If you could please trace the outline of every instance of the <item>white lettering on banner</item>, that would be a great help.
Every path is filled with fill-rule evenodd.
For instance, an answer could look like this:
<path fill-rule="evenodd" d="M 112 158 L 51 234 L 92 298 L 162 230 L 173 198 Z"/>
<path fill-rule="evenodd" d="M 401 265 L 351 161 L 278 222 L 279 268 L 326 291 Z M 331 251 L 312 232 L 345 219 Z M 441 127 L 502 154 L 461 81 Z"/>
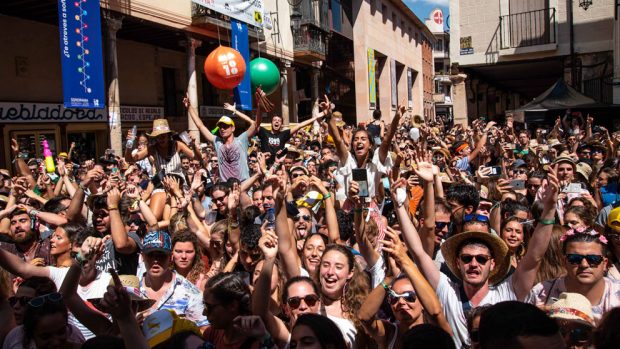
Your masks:
<path fill-rule="evenodd" d="M 105 122 L 107 119 L 106 109 L 67 109 L 61 104 L 38 103 L 0 102 L 0 122 L 7 123 L 32 122 L 71 122 L 75 121 L 84 122 Z"/>
<path fill-rule="evenodd" d="M 164 107 L 151 107 L 129 106 L 121 106 L 121 121 L 151 121 L 155 119 L 164 118 Z"/>
<path fill-rule="evenodd" d="M 216 117 L 218 118 L 224 115 L 228 115 L 231 113 L 222 107 L 214 106 L 200 106 L 199 111 L 200 118 L 201 117 Z"/>
<path fill-rule="evenodd" d="M 68 44 L 69 44 L 68 39 L 68 32 L 67 25 L 68 27 L 67 18 L 66 20 L 67 15 L 66 13 L 67 9 L 66 0 L 61 0 L 62 15 L 62 19 L 63 47 L 63 55 L 68 58 L 70 58 Z"/>

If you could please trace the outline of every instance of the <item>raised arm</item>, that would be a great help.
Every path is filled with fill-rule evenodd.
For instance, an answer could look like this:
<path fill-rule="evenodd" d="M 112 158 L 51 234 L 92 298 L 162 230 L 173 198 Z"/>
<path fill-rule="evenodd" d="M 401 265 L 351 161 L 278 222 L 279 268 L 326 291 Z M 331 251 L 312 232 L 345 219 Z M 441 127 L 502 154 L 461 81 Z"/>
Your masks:
<path fill-rule="evenodd" d="M 235 116 L 236 116 L 240 118 L 246 122 L 250 125 L 247 130 L 247 135 L 248 139 L 253 137 L 256 134 L 257 130 L 257 126 L 256 121 L 245 114 L 237 110 L 235 105 L 232 105 L 228 103 L 224 103 L 224 108 L 227 110 L 232 112 L 234 117 Z M 258 113 L 260 113 L 260 107 L 257 112 Z"/>
<path fill-rule="evenodd" d="M 307 120 L 300 123 L 291 129 L 291 135 L 293 135 L 303 128 L 304 128 L 310 125 L 316 121 L 322 118 L 324 114 L 323 112 L 322 112 L 317 115 Z"/>
<path fill-rule="evenodd" d="M 183 101 L 184 105 L 188 109 L 188 113 L 202 135 L 206 139 L 213 144 L 215 141 L 215 137 L 210 131 L 204 124 L 200 118 L 194 106 L 192 106 L 188 97 L 185 97 Z"/>
<path fill-rule="evenodd" d="M 387 289 L 382 285 L 389 285 L 391 282 L 391 277 L 386 277 L 383 282 L 374 288 L 366 298 L 358 312 L 358 317 L 366 333 L 371 336 L 380 347 L 387 347 L 386 329 L 382 320 L 376 318 L 376 314 L 379 312 L 385 298 Z"/>
<path fill-rule="evenodd" d="M 383 249 L 391 255 L 411 282 L 418 298 L 428 316 L 427 319 L 433 324 L 440 327 L 451 335 L 451 328 L 444 315 L 441 304 L 434 290 L 429 283 L 424 277 L 418 268 L 409 257 L 406 250 L 397 234 L 391 228 L 386 231 L 386 240 L 382 241 Z"/>
<path fill-rule="evenodd" d="M 547 182 L 543 184 L 543 193 L 542 200 L 544 204 L 543 212 L 528 245 L 527 251 L 512 277 L 512 282 L 517 300 L 523 300 L 533 286 L 535 281 L 537 272 L 550 242 L 555 221 L 556 206 L 560 185 L 556 175 L 557 165 L 555 169 L 550 168 L 547 178 Z"/>
<path fill-rule="evenodd" d="M 315 187 L 319 191 L 323 197 L 323 202 L 325 205 L 325 216 L 328 233 L 328 238 L 330 243 L 336 243 L 341 244 L 345 243 L 340 239 L 340 234 L 337 215 L 335 208 L 335 199 L 331 192 L 324 186 L 322 180 L 314 176 L 310 176 L 310 185 Z"/>
<path fill-rule="evenodd" d="M 129 238 L 120 214 L 119 207 L 121 196 L 120 191 L 116 188 L 112 188 L 107 195 L 107 206 L 110 218 L 110 227 L 113 244 L 115 249 L 122 254 L 129 254 L 134 253 L 137 249 L 136 243 L 133 239 Z"/>
<path fill-rule="evenodd" d="M 11 150 L 13 158 L 13 161 L 18 172 L 21 176 L 26 178 L 28 182 L 30 188 L 34 188 L 36 184 L 34 179 L 27 164 L 26 163 L 23 158 L 19 157 L 19 145 L 16 139 L 12 138 L 11 141 Z"/>
<path fill-rule="evenodd" d="M 364 202 L 359 196 L 359 184 L 352 180 L 349 186 L 348 198 L 354 203 L 354 231 L 361 255 L 366 261 L 369 267 L 374 266 L 381 256 L 378 253 L 373 247 L 371 241 L 370 241 L 366 232 L 368 227 L 366 223 L 364 215 L 368 213 L 368 209 L 364 207 Z"/>
<path fill-rule="evenodd" d="M 267 330 L 280 348 L 284 347 L 288 341 L 290 333 L 284 323 L 269 310 L 269 300 L 271 296 L 271 284 L 273 269 L 278 252 L 278 238 L 272 230 L 263 230 L 263 234 L 258 244 L 264 255 L 264 262 L 259 276 L 254 286 L 254 290 L 252 294 L 252 314 L 260 316 L 264 323 Z"/>
<path fill-rule="evenodd" d="M 8 271 L 12 274 L 27 279 L 35 276 L 40 277 L 45 277 L 49 278 L 50 274 L 49 268 L 47 267 L 36 266 L 32 264 L 26 262 L 21 259 L 17 256 L 7 251 L 3 248 L 0 248 L 0 266 Z"/>
<path fill-rule="evenodd" d="M 419 234 L 424 250 L 429 256 L 433 256 L 435 248 L 435 242 L 436 238 L 435 233 L 435 213 L 434 170 L 434 165 L 428 162 L 418 162 L 417 165 L 416 173 L 423 182 L 424 198 L 424 204 L 423 208 L 424 214 L 424 223 L 420 229 Z"/>
<path fill-rule="evenodd" d="M 283 263 L 283 268 L 288 278 L 299 276 L 301 271 L 300 266 L 301 263 L 298 256 L 295 240 L 290 231 L 287 218 L 286 205 L 286 200 L 285 202 L 287 188 L 286 179 L 280 178 L 273 176 L 267 180 L 278 181 L 277 189 L 274 189 L 273 194 L 276 201 L 275 213 L 276 217 L 275 228 L 278 239 L 278 252 Z"/>
<path fill-rule="evenodd" d="M 343 164 L 347 161 L 349 154 L 346 144 L 344 142 L 336 124 L 336 120 L 331 117 L 332 113 L 331 107 L 331 103 L 326 95 L 325 100 L 319 104 L 322 109 L 325 115 L 330 118 L 328 122 L 328 129 L 329 133 L 333 138 L 337 153 L 341 163 Z"/>
<path fill-rule="evenodd" d="M 391 145 L 394 136 L 398 128 L 400 119 L 406 110 L 405 105 L 399 105 L 394 117 L 391 123 L 387 134 L 382 141 L 379 150 L 379 159 L 381 163 L 384 163 L 387 157 L 389 149 Z M 382 128 L 383 130 L 383 123 Z"/>
<path fill-rule="evenodd" d="M 483 130 L 482 134 L 476 145 L 476 146 L 468 156 L 469 162 L 471 162 L 476 159 L 476 158 L 482 149 L 485 145 L 487 140 L 487 134 L 490 129 L 495 125 L 495 122 L 491 121 L 486 126 Z"/>
<path fill-rule="evenodd" d="M 422 272 L 433 288 L 436 288 L 438 284 L 440 276 L 440 272 L 429 255 L 425 251 L 423 247 L 418 233 L 409 217 L 407 209 L 404 205 L 399 205 L 396 196 L 396 192 L 398 188 L 406 188 L 407 183 L 405 179 L 401 178 L 391 186 L 393 189 L 392 193 L 393 201 L 397 207 L 396 212 L 401 227 L 402 235 L 408 249 L 412 252 L 414 260 Z"/>

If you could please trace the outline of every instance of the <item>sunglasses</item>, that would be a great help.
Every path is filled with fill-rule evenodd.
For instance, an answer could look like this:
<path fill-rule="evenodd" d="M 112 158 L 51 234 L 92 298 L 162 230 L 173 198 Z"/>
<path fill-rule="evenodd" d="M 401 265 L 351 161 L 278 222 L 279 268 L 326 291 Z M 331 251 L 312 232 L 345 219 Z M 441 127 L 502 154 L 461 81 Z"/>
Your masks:
<path fill-rule="evenodd" d="M 389 291 L 391 292 L 388 295 L 388 302 L 392 305 L 396 304 L 400 298 L 404 298 L 405 301 L 411 303 L 411 302 L 415 302 L 417 298 L 416 293 L 413 291 L 407 291 L 401 294 L 398 294 L 393 291 Z"/>
<path fill-rule="evenodd" d="M 443 229 L 451 223 L 449 222 L 435 222 L 435 227 L 437 230 L 441 230 Z"/>
<path fill-rule="evenodd" d="M 291 174 L 291 178 L 294 179 L 298 177 L 300 177 L 304 175 L 304 173 L 296 173 L 298 172 Z"/>
<path fill-rule="evenodd" d="M 311 216 L 309 215 L 296 215 L 298 216 L 294 216 L 293 219 L 296 223 L 297 222 L 302 219 L 307 222 L 310 222 L 311 220 Z"/>
<path fill-rule="evenodd" d="M 463 221 L 466 222 L 475 221 L 479 222 L 488 223 L 489 222 L 489 218 L 487 216 L 476 214 L 466 214 L 465 216 L 464 214 Z"/>
<path fill-rule="evenodd" d="M 317 295 L 313 294 L 309 294 L 303 297 L 291 297 L 287 299 L 287 304 L 290 308 L 295 309 L 299 308 L 300 307 L 302 299 L 306 304 L 307 306 L 312 307 L 318 302 L 319 298 Z"/>
<path fill-rule="evenodd" d="M 223 196 L 221 197 L 216 198 L 214 196 L 212 199 L 213 202 L 223 202 L 226 196 Z"/>
<path fill-rule="evenodd" d="M 514 173 L 519 174 L 527 174 L 528 171 L 527 170 L 519 169 L 514 171 L 516 172 Z"/>
<path fill-rule="evenodd" d="M 485 265 L 491 258 L 491 256 L 485 255 L 472 255 L 464 254 L 459 256 L 460 260 L 465 264 L 469 264 L 470 263 L 475 259 L 478 264 Z"/>
<path fill-rule="evenodd" d="M 13 296 L 8 299 L 8 300 L 11 306 L 12 307 L 13 307 L 18 303 L 23 307 L 27 304 L 32 300 L 32 297 L 23 296 L 19 297 Z"/>
<path fill-rule="evenodd" d="M 620 241 L 620 234 L 607 234 L 606 237 L 611 240 L 618 241 Z"/>
<path fill-rule="evenodd" d="M 47 303 L 57 303 L 63 300 L 62 294 L 55 292 L 54 292 L 31 299 L 28 303 L 29 306 L 37 308 L 42 306 Z"/>
<path fill-rule="evenodd" d="M 603 256 L 599 255 L 595 255 L 589 254 L 591 255 L 571 254 L 567 254 L 566 259 L 570 264 L 575 265 L 580 265 L 583 259 L 587 259 L 586 260 L 590 267 L 595 267 L 599 265 L 603 262 L 604 258 Z"/>
<path fill-rule="evenodd" d="M 130 220 L 127 223 L 128 226 L 134 225 L 139 226 L 146 222 L 141 219 L 138 218 Z"/>

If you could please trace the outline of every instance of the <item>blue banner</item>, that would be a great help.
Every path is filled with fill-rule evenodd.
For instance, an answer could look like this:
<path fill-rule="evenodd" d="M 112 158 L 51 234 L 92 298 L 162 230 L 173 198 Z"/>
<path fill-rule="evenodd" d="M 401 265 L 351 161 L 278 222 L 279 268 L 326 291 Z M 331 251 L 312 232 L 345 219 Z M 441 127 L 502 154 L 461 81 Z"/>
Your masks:
<path fill-rule="evenodd" d="M 342 30 L 341 8 L 341 4 L 340 0 L 331 0 L 332 25 L 332 27 L 334 31 L 341 32 Z"/>
<path fill-rule="evenodd" d="M 246 24 L 231 18 L 232 38 L 232 47 L 240 52 L 246 63 L 246 71 L 243 79 L 239 86 L 235 87 L 234 90 L 235 101 L 237 105 L 237 109 L 246 110 L 252 110 L 252 92 L 250 76 L 250 58 L 249 43 L 248 28 Z"/>
<path fill-rule="evenodd" d="M 68 108 L 94 108 L 99 109 L 105 107 L 105 91 L 103 70 L 100 7 L 99 0 L 76 0 L 72 1 L 58 0 L 61 63 L 62 67 L 64 106 Z"/>

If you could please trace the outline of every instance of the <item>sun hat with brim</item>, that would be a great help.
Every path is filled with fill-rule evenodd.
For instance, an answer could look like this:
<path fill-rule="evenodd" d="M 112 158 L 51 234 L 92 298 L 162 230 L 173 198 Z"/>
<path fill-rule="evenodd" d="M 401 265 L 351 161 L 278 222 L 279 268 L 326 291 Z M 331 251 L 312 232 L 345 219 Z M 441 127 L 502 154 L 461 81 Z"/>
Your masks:
<path fill-rule="evenodd" d="M 589 179 L 593 171 L 592 167 L 586 163 L 582 162 L 580 162 L 576 164 L 576 172 L 580 174 L 587 180 Z"/>
<path fill-rule="evenodd" d="M 3 195 L 0 195 L 0 202 L 5 203 L 5 204 L 8 203 L 8 199 L 9 200 L 7 196 Z"/>
<path fill-rule="evenodd" d="M 148 298 L 144 293 L 140 291 L 139 278 L 135 275 L 119 275 L 119 278 L 124 288 L 128 294 L 130 299 L 133 303 L 137 303 L 138 307 L 137 310 L 138 312 L 143 311 L 148 309 L 156 303 L 156 300 Z M 87 300 L 94 305 L 96 309 L 102 310 L 100 303 L 102 298 L 93 298 Z M 114 286 L 115 284 L 113 279 L 110 279 L 109 285 Z"/>
<path fill-rule="evenodd" d="M 550 138 L 552 139 L 548 139 L 548 145 L 551 147 L 553 147 L 558 146 L 563 144 L 559 141 L 559 140 L 555 138 Z"/>
<path fill-rule="evenodd" d="M 554 160 L 552 164 L 554 165 L 562 163 L 569 163 L 574 166 L 576 165 L 576 163 L 574 159 L 572 157 L 568 156 L 560 156 Z"/>
<path fill-rule="evenodd" d="M 612 229 L 613 233 L 620 233 L 620 206 L 613 208 L 610 212 L 607 219 L 607 226 Z"/>
<path fill-rule="evenodd" d="M 225 124 L 231 126 L 235 126 L 234 122 L 230 117 L 226 116 L 221 116 L 217 123 L 217 125 L 221 124 Z"/>
<path fill-rule="evenodd" d="M 584 296 L 582 294 L 576 293 L 564 292 L 560 294 L 560 298 L 547 309 L 547 314 L 550 318 L 577 322 L 587 326 L 594 327 L 594 322 L 592 308 L 590 301 Z"/>
<path fill-rule="evenodd" d="M 150 137 L 156 137 L 163 134 L 171 133 L 173 132 L 170 128 L 167 120 L 165 119 L 156 119 L 154 120 L 153 121 L 153 129 L 151 133 L 146 133 Z"/>
<path fill-rule="evenodd" d="M 9 179 L 11 178 L 11 176 L 10 172 L 6 169 L 0 169 L 0 176 L 2 176 Z"/>
<path fill-rule="evenodd" d="M 511 265 L 509 251 L 508 247 L 504 241 L 496 235 L 485 232 L 477 231 L 467 231 L 462 233 L 454 235 L 446 240 L 441 246 L 441 251 L 447 265 L 452 273 L 460 279 L 462 279 L 461 273 L 457 265 L 458 249 L 466 242 L 472 240 L 482 241 L 491 248 L 491 253 L 495 262 L 495 268 L 489 273 L 489 284 L 493 285 L 503 280 L 508 272 Z"/>
<path fill-rule="evenodd" d="M 589 142 L 587 145 L 592 149 L 598 149 L 603 151 L 604 153 L 607 148 L 601 143 L 597 141 L 592 141 L 594 142 Z"/>
<path fill-rule="evenodd" d="M 302 171 L 306 176 L 310 174 L 309 173 L 308 169 L 302 166 L 293 166 L 289 171 L 291 174 L 295 171 Z"/>
<path fill-rule="evenodd" d="M 439 153 L 443 154 L 445 158 L 449 160 L 451 158 L 450 151 L 448 149 L 444 148 L 439 148 L 441 149 L 437 149 L 433 150 L 433 154 L 438 153 Z"/>

